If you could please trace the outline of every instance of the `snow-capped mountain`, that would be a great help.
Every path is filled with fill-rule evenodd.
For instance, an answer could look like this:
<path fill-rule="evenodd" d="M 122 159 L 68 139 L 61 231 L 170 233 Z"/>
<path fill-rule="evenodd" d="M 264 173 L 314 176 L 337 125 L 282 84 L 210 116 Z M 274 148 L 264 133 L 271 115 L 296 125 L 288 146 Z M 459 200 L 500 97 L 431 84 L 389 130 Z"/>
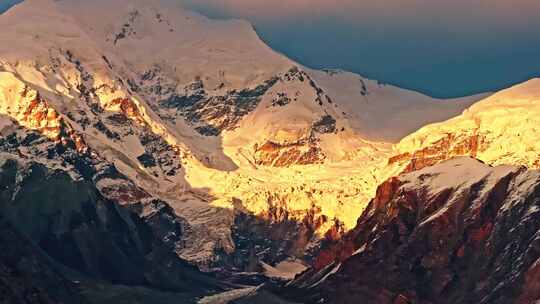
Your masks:
<path fill-rule="evenodd" d="M 198 263 L 211 264 L 218 251 L 233 255 L 243 232 L 231 232 L 238 210 L 268 223 L 293 221 L 303 223 L 300 235 L 293 234 L 285 247 L 272 254 L 271 260 L 278 260 L 290 255 L 304 255 L 305 249 L 325 231 L 351 229 L 370 195 L 381 180 L 376 169 L 387 160 L 391 142 L 427 123 L 451 117 L 483 96 L 451 101 L 435 100 L 417 93 L 379 84 L 356 75 L 339 71 L 316 71 L 305 68 L 268 48 L 247 22 L 213 20 L 185 10 L 174 1 L 156 0 L 79 1 L 75 0 L 27 0 L 0 16 L 0 74 L 0 112 L 15 120 L 16 124 L 39 132 L 55 142 L 72 148 L 95 164 L 109 163 L 134 184 L 127 191 L 124 182 L 108 179 L 95 181 L 102 192 L 127 204 L 135 204 L 142 190 L 148 196 L 167 201 L 179 217 L 185 218 L 186 239 L 175 248 L 180 256 Z"/>
<path fill-rule="evenodd" d="M 406 137 L 395 145 L 386 165 L 377 169 L 380 178 L 387 176 L 387 180 L 377 187 L 372 199 L 358 219 L 356 226 L 339 238 L 327 238 L 308 269 L 282 288 L 262 290 L 244 298 L 246 304 L 264 298 L 273 292 L 276 297 L 283 296 L 292 302 L 313 303 L 493 303 L 533 303 L 540 299 L 540 290 L 538 286 L 540 254 L 538 250 L 540 224 L 538 160 L 537 119 L 540 102 L 538 79 L 532 80 L 502 91 L 474 104 L 460 115 L 447 121 L 426 126 Z"/>
<path fill-rule="evenodd" d="M 465 204 L 461 195 L 450 201 L 440 195 L 450 189 L 479 193 L 475 187 L 498 194 L 493 182 L 511 175 L 513 183 L 536 176 L 511 167 L 494 169 L 465 159 L 425 168 L 458 156 L 472 156 L 493 165 L 508 164 L 539 168 L 538 123 L 540 88 L 537 79 L 492 95 L 486 94 L 452 100 L 440 100 L 341 71 L 308 69 L 265 46 L 249 23 L 235 20 L 213 20 L 186 10 L 173 0 L 26 0 L 0 16 L 0 190 L 4 203 L 0 215 L 17 224 L 5 231 L 19 230 L 61 266 L 94 279 L 123 284 L 137 284 L 180 292 L 192 283 L 203 291 L 222 289 L 223 285 L 185 262 L 227 277 L 227 285 L 261 282 L 254 273 L 263 272 L 269 277 L 290 278 L 310 264 L 314 267 L 297 284 L 314 284 L 324 292 L 334 292 L 332 284 L 343 272 L 335 265 L 363 247 L 359 239 L 373 235 L 384 240 L 386 223 L 400 220 L 400 193 L 413 193 L 425 201 L 438 198 L 436 209 L 424 210 L 420 202 L 414 206 L 433 216 L 434 224 L 456 210 L 481 210 Z M 403 292 L 405 299 L 432 299 L 412 287 Z M 33 257 L 38 267 L 53 267 L 38 254 Z M 469 197 L 485 207 L 485 196 Z M 35 203 L 25 197 L 39 192 Z M 374 234 L 365 234 L 364 226 L 369 224 Z M 435 281 L 447 287 L 444 275 Z M 53 274 L 49 277 L 63 282 L 64 278 Z M 120 287 L 103 294 L 123 292 Z M 405 171 L 406 175 L 385 181 Z M 391 181 L 401 181 L 395 190 Z M 425 234 L 441 232 L 435 228 Z M 390 207 L 392 213 L 380 213 Z M 430 292 L 440 292 L 437 285 Z"/>

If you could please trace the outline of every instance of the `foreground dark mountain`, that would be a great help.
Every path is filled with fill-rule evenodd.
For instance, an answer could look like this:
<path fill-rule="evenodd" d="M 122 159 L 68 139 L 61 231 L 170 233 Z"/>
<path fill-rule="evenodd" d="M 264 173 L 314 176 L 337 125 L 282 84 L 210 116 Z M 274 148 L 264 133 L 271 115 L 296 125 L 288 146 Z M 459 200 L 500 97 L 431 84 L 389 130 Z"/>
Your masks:
<path fill-rule="evenodd" d="M 94 185 L 92 180 L 79 175 L 80 171 L 74 168 L 70 171 L 54 163 L 48 163 L 51 168 L 37 162 L 20 159 L 20 155 L 5 153 L 0 153 L 0 221 L 2 253 L 0 259 L 2 283 L 1 291 L 9 303 L 76 303 L 84 302 L 73 282 L 99 282 L 132 286 L 143 286 L 180 293 L 187 298 L 222 289 L 216 280 L 177 257 L 166 242 L 175 236 L 170 233 L 175 224 L 169 209 L 160 201 L 145 202 L 147 206 L 121 206 L 118 202 L 105 198 Z M 114 176 L 114 171 L 110 171 L 108 177 Z M 177 228 L 177 232 L 181 238 L 181 230 Z M 153 213 L 147 212 L 152 207 Z"/>
<path fill-rule="evenodd" d="M 389 180 L 380 186 L 375 197 L 358 221 L 358 225 L 338 244 L 330 245 L 320 256 L 319 266 L 334 258 L 328 265 L 318 270 L 314 269 L 304 273 L 290 285 L 303 291 L 297 298 L 303 302 L 318 303 L 535 303 L 540 299 L 540 172 L 512 166 L 491 167 L 471 158 L 458 158 Z"/>
<path fill-rule="evenodd" d="M 26 304 L 41 303 L 47 304 L 62 303 L 86 303 L 76 289 L 74 284 L 63 277 L 54 267 L 51 260 L 36 246 L 29 240 L 15 229 L 11 224 L 2 217 L 0 217 L 0 303 Z"/>

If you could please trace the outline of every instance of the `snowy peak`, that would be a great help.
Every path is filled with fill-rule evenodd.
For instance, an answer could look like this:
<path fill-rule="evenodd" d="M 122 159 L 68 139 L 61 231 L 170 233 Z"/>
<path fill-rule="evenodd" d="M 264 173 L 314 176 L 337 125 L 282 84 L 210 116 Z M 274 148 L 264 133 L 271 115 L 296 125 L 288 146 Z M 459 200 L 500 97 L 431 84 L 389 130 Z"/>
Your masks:
<path fill-rule="evenodd" d="M 203 79 L 213 88 L 222 84 L 229 85 L 233 88 L 246 87 L 264 81 L 285 68 L 290 63 L 286 59 L 269 49 L 258 37 L 249 23 L 235 20 L 229 21 L 210 20 L 205 17 L 185 10 L 175 1 L 162 0 L 156 1 L 144 1 L 130 0 L 89 2 L 85 1 L 65 0 L 58 3 L 61 11 L 76 18 L 81 25 L 97 42 L 110 51 L 119 54 L 132 65 L 137 68 L 148 68 L 149 64 L 164 63 L 174 70 L 174 75 L 183 85 L 198 78 Z"/>
<path fill-rule="evenodd" d="M 495 107 L 503 108 L 507 107 L 512 108 L 520 106 L 523 107 L 530 107 L 538 105 L 540 98 L 540 78 L 534 78 L 527 81 L 496 93 L 491 96 L 474 105 L 469 110 L 473 112 L 484 111 L 491 108 L 497 108 Z"/>
<path fill-rule="evenodd" d="M 497 93 L 475 104 L 459 116 L 444 122 L 426 126 L 402 140 L 396 147 L 399 155 L 389 161 L 393 163 L 409 162 L 408 170 L 418 169 L 455 156 L 465 155 L 475 157 L 490 164 L 505 164 L 522 165 L 532 168 L 540 168 L 540 139 L 538 130 L 540 109 L 540 79 L 532 80 Z"/>
<path fill-rule="evenodd" d="M 7 30 L 0 35 L 2 59 L 27 81 L 51 91 L 56 91 L 54 78 L 43 81 L 32 72 L 36 62 L 42 69 L 50 69 L 49 62 L 60 54 L 71 53 L 74 61 L 94 76 L 96 86 L 125 87 L 123 95 L 139 95 L 161 118 L 180 115 L 199 133 L 206 135 L 217 135 L 225 129 L 235 128 L 266 99 L 273 99 L 277 105 L 299 98 L 304 105 L 314 99 L 316 103 L 332 103 L 330 110 L 324 109 L 315 115 L 307 114 L 314 111 L 311 106 L 283 106 L 284 111 L 275 115 L 259 110 L 250 122 L 258 121 L 258 130 L 269 129 L 269 137 L 282 137 L 274 134 L 298 134 L 296 142 L 309 131 L 309 127 L 327 117 L 336 120 L 338 129 L 350 133 L 320 144 L 327 146 L 338 144 L 346 153 L 327 152 L 333 160 L 345 158 L 366 144 L 352 138 L 369 139 L 379 141 L 395 141 L 427 123 L 442 120 L 455 115 L 480 97 L 444 102 L 412 92 L 389 86 L 383 86 L 354 74 L 330 71 L 321 72 L 309 70 L 273 51 L 262 42 L 249 24 L 243 21 L 217 21 L 185 10 L 176 1 L 162 0 L 149 1 L 129 0 L 110 1 L 50 0 L 34 0 L 21 3 L 0 18 L 0 22 Z M 295 66 L 307 78 L 303 85 L 274 86 L 276 78 L 283 77 Z M 267 141 L 283 145 L 271 138 L 265 138 L 248 144 L 264 145 Z M 239 115 L 223 115 L 222 111 L 239 113 Z M 29 69 L 17 66 L 25 62 Z M 164 105 L 166 109 L 159 110 L 157 104 Z M 272 121 L 281 128 L 271 126 Z M 181 123 L 179 119 L 175 119 L 174 124 Z M 233 142 L 239 142 L 235 134 Z M 23 52 L 12 52 L 18 48 Z"/>
<path fill-rule="evenodd" d="M 126 62 L 138 69 L 145 69 L 156 63 L 164 63 L 173 69 L 177 69 L 174 74 L 183 83 L 191 82 L 198 76 L 217 86 L 222 82 L 227 83 L 236 88 L 248 86 L 253 83 L 262 81 L 289 66 L 288 60 L 274 52 L 264 45 L 248 23 L 241 21 L 215 21 L 185 10 L 173 1 L 145 1 L 131 0 L 109 1 L 94 1 L 64 0 L 60 1 L 44 0 L 23 1 L 1 17 L 12 34 L 22 34 L 22 40 L 42 37 L 45 44 L 48 40 L 60 47 L 71 48 L 98 46 L 102 52 L 119 54 Z"/>

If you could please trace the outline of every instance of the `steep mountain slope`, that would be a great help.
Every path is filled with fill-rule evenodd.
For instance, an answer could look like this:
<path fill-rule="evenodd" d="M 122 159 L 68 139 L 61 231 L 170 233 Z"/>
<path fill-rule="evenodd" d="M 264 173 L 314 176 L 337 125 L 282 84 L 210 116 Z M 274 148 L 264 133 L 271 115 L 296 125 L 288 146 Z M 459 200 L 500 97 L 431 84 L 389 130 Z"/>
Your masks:
<path fill-rule="evenodd" d="M 18 154 L 0 153 L 0 184 L 2 188 L 1 192 L 0 217 L 13 225 L 16 231 L 33 242 L 56 263 L 80 273 L 85 277 L 119 284 L 136 285 L 148 285 L 156 288 L 194 293 L 220 289 L 219 285 L 212 277 L 207 277 L 192 266 L 181 260 L 170 250 L 171 238 L 180 238 L 181 230 L 176 226 L 175 230 L 163 231 L 164 228 L 174 228 L 175 224 L 171 210 L 158 200 L 149 201 L 143 206 L 122 206 L 102 196 L 92 183 L 92 179 L 77 175 L 80 169 L 56 162 L 47 161 L 43 163 L 21 160 Z M 113 178 L 114 172 L 100 172 L 108 179 Z M 14 138 L 10 138 L 11 144 L 18 140 Z"/>
<path fill-rule="evenodd" d="M 377 195 L 359 219 L 357 227 L 345 236 L 340 245 L 342 256 L 323 269 L 305 272 L 289 285 L 301 289 L 301 300 L 313 303 L 534 303 L 540 299 L 540 290 L 538 284 L 540 253 L 540 173 L 520 167 L 505 166 L 491 167 L 471 158 L 457 158 L 431 167 L 390 179 L 379 187 Z"/>
<path fill-rule="evenodd" d="M 387 157 L 392 153 L 388 142 L 376 142 L 369 139 L 394 141 L 423 124 L 451 117 L 482 96 L 444 102 L 393 87 L 383 86 L 355 75 L 332 71 L 311 71 L 274 52 L 262 43 L 250 25 L 240 21 L 217 21 L 186 11 L 170 0 L 119 0 L 115 1 L 49 0 L 27 0 L 0 16 L 0 113 L 9 117 L 1 127 L 6 138 L 19 138 L 23 155 L 33 160 L 49 159 L 62 163 L 67 161 L 93 182 L 103 196 L 120 204 L 135 205 L 145 200 L 159 199 L 169 206 L 184 230 L 182 237 L 170 240 L 171 251 L 193 263 L 213 267 L 226 260 L 237 270 L 244 270 L 259 260 L 274 264 L 290 256 L 303 257 L 328 230 L 336 237 L 352 226 L 379 183 L 398 170 L 395 166 L 386 167 Z M 123 178 L 96 178 L 107 168 L 114 168 Z M 260 228 L 255 236 L 244 228 L 255 222 Z M 36 131 L 55 144 L 51 146 L 31 131 Z M 2 147 L 15 150 L 8 139 Z M 47 147 L 32 147 L 34 139 Z"/>
<path fill-rule="evenodd" d="M 447 121 L 427 126 L 403 139 L 396 147 L 397 156 L 390 163 L 408 163 L 408 170 L 418 169 L 444 159 L 455 156 L 466 155 L 474 157 L 493 165 L 504 164 L 524 165 L 530 168 L 540 168 L 539 116 L 540 112 L 540 79 L 533 79 L 527 82 L 497 93 L 492 96 L 473 105 L 461 115 Z"/>
<path fill-rule="evenodd" d="M 293 283 L 302 290 L 307 289 L 313 302 L 322 298 L 347 303 L 351 293 L 369 302 L 508 301 L 518 298 L 524 303 L 537 297 L 537 174 L 520 168 L 491 168 L 463 158 L 396 178 L 377 188 L 380 183 L 402 172 L 411 172 L 460 155 L 471 155 L 492 164 L 508 163 L 538 168 L 537 128 L 540 93 L 537 79 L 499 93 L 475 104 L 456 118 L 411 132 L 426 124 L 453 117 L 486 95 L 443 101 L 378 83 L 344 71 L 312 71 L 272 51 L 262 43 L 250 25 L 240 21 L 215 21 L 185 10 L 172 0 L 97 0 L 28 0 L 0 16 L 0 177 L 2 182 L 0 214 L 55 261 L 86 276 L 109 283 L 146 286 L 133 293 L 132 287 L 91 287 L 87 294 L 109 298 L 162 298 L 164 302 L 180 293 L 219 290 L 224 287 L 186 262 L 217 273 L 231 281 L 261 282 L 252 272 L 265 271 L 270 277 L 293 256 L 315 267 Z M 175 292 L 168 295 L 144 288 L 157 288 Z M 36 255 L 36 267 L 50 267 Z M 51 280 L 66 282 L 52 273 Z M 369 272 L 371 276 L 356 276 L 360 272 Z M 306 267 L 292 263 L 297 271 Z"/>
<path fill-rule="evenodd" d="M 33 243 L 20 233 L 7 221 L 0 216 L 0 277 L 2 277 L 0 284 L 0 297 L 3 303 L 23 304 L 44 303 L 50 304 L 59 303 L 86 303 L 84 299 L 79 295 L 73 283 L 64 278 L 55 268 L 47 256 L 40 251 Z"/>
<path fill-rule="evenodd" d="M 447 121 L 427 126 L 412 134 L 393 147 L 395 156 L 389 157 L 387 165 L 377 171 L 380 177 L 404 172 L 400 176 L 391 178 L 378 187 L 374 198 L 358 220 L 356 227 L 339 239 L 326 239 L 311 268 L 289 284 L 290 300 L 294 302 L 333 303 L 493 303 L 533 303 L 540 298 L 538 287 L 538 233 L 540 227 L 538 201 L 539 177 L 537 171 L 525 171 L 538 167 L 537 117 L 540 104 L 538 80 L 534 79 L 500 92 L 475 104 L 461 115 Z M 247 303 L 261 301 L 270 290 L 282 295 L 285 290 L 277 288 L 259 292 L 242 300 Z M 461 156 L 472 156 L 494 165 L 512 164 L 520 167 L 503 166 L 494 168 L 470 158 L 454 158 Z"/>
<path fill-rule="evenodd" d="M 534 79 L 498 93 L 477 103 L 468 109 L 461 115 L 447 121 L 427 126 L 405 138 L 393 148 L 395 155 L 389 158 L 386 167 L 378 171 L 383 176 L 389 177 L 400 172 L 419 174 L 415 171 L 426 168 L 459 156 L 472 156 L 492 165 L 500 165 L 507 164 L 526 167 L 532 169 L 538 168 L 538 156 L 540 152 L 537 138 L 538 112 L 540 104 L 540 98 L 538 80 Z M 356 228 L 342 240 L 331 240 L 324 243 L 322 251 L 313 262 L 314 269 L 318 271 L 331 271 L 334 266 L 328 266 L 335 260 L 344 260 L 361 247 L 350 241 L 360 235 L 364 235 L 369 232 L 371 228 L 359 222 Z M 380 201 L 392 193 L 394 189 L 391 182 L 385 182 L 376 192 L 374 202 L 385 203 Z M 454 180 L 466 182 L 466 175 L 456 175 Z M 448 180 L 448 186 L 456 181 Z"/>

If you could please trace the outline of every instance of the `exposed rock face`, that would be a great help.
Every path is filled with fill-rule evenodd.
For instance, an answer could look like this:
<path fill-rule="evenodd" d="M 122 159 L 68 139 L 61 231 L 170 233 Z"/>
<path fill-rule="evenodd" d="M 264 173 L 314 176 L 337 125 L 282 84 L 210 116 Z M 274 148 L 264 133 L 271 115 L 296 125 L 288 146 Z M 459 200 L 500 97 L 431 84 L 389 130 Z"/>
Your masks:
<path fill-rule="evenodd" d="M 318 230 L 330 221 L 313 206 L 311 210 L 306 210 L 294 212 L 275 206 L 266 212 L 256 215 L 245 212 L 237 211 L 234 220 L 234 225 L 232 231 L 232 236 L 235 248 L 234 252 L 227 254 L 221 254 L 216 265 L 224 266 L 231 270 L 246 272 L 252 272 L 261 271 L 261 262 L 272 265 L 276 264 L 290 257 L 294 257 L 303 260 L 311 260 L 313 253 L 310 253 L 310 248 Z"/>
<path fill-rule="evenodd" d="M 238 89 L 228 89 L 221 85 L 216 88 L 206 86 L 203 80 L 199 78 L 176 93 L 170 90 L 165 91 L 154 87 L 156 83 L 147 81 L 156 78 L 163 78 L 164 71 L 158 67 L 141 76 L 140 87 L 148 100 L 159 99 L 150 106 L 166 121 L 175 122 L 182 118 L 199 134 L 205 136 L 219 136 L 225 132 L 236 133 L 254 126 L 241 125 L 245 117 L 269 116 L 269 118 L 254 119 L 259 126 L 269 132 L 259 139 L 255 134 L 250 139 L 254 144 L 253 155 L 254 165 L 263 166 L 288 167 L 294 165 L 322 164 L 327 158 L 320 144 L 320 136 L 324 134 L 338 134 L 338 122 L 332 115 L 343 117 L 337 110 L 337 106 L 318 84 L 303 70 L 295 66 L 286 71 L 278 74 L 263 82 L 250 88 Z M 306 113 L 310 120 L 301 123 L 298 127 L 290 127 L 286 121 L 282 124 L 273 121 L 282 119 L 278 113 L 286 108 L 290 111 L 305 111 L 305 107 L 312 108 L 311 113 Z M 339 122 L 342 132 L 345 128 L 343 122 Z"/>
<path fill-rule="evenodd" d="M 324 115 L 319 121 L 315 122 L 313 126 L 313 130 L 318 133 L 324 134 L 327 133 L 332 133 L 336 131 L 336 120 L 330 115 Z"/>
<path fill-rule="evenodd" d="M 61 116 L 56 109 L 51 106 L 38 92 L 17 79 L 10 73 L 4 72 L 0 72 L 0 86 L 1 94 L 0 113 L 9 115 L 17 120 L 19 124 L 31 130 L 36 130 L 53 141 L 62 145 L 74 147 L 78 152 L 83 153 L 87 152 L 87 146 L 83 139 Z"/>
<path fill-rule="evenodd" d="M 294 142 L 277 143 L 272 141 L 268 141 L 261 145 L 255 144 L 254 151 L 254 158 L 257 165 L 280 167 L 288 167 L 292 165 L 300 165 L 323 164 L 327 157 L 319 145 L 320 141 L 318 135 L 332 133 L 336 132 L 336 120 L 330 115 L 325 115 L 313 124 L 309 132 L 309 136 L 300 139 Z"/>
<path fill-rule="evenodd" d="M 488 147 L 490 143 L 486 143 L 486 138 L 477 134 L 469 136 L 463 136 L 463 134 L 459 134 L 449 133 L 444 137 L 428 146 L 416 151 L 412 153 L 407 152 L 390 158 L 389 161 L 389 165 L 391 165 L 402 162 L 408 162 L 403 172 L 410 172 L 434 165 L 442 161 L 450 159 L 459 156 L 465 156 L 476 157 Z"/>
<path fill-rule="evenodd" d="M 428 168 L 391 179 L 379 187 L 376 198 L 372 201 L 359 219 L 357 228 L 346 235 L 336 249 L 328 250 L 326 258 L 333 256 L 328 266 L 306 272 L 294 281 L 293 286 L 305 289 L 303 295 L 308 297 L 310 303 L 443 303 L 531 303 L 538 300 L 539 287 L 537 283 L 540 236 L 540 172 L 517 167 L 490 167 L 470 158 L 457 158 Z"/>
<path fill-rule="evenodd" d="M 228 92 L 224 95 L 212 96 L 208 96 L 204 89 L 204 85 L 201 79 L 185 88 L 186 95 L 173 95 L 160 103 L 166 107 L 176 109 L 180 115 L 184 116 L 187 120 L 194 124 L 203 123 L 203 126 L 199 126 L 197 130 L 203 135 L 209 135 L 214 136 L 218 135 L 224 130 L 231 130 L 237 127 L 240 120 L 246 115 L 253 111 L 259 104 L 262 98 L 266 93 L 280 78 L 274 77 L 251 89 L 244 89 L 239 91 L 233 90 Z M 215 132 L 209 132 L 210 129 L 215 130 Z"/>
<path fill-rule="evenodd" d="M 325 159 L 325 156 L 319 147 L 315 143 L 307 144 L 300 143 L 283 145 L 268 141 L 259 147 L 255 147 L 255 163 L 258 165 L 281 167 L 287 167 L 295 164 L 299 165 L 318 164 L 323 163 Z"/>
<path fill-rule="evenodd" d="M 141 125 L 145 125 L 145 121 L 140 112 L 137 106 L 133 101 L 127 98 L 119 98 L 113 100 L 110 104 L 108 108 L 110 111 L 112 108 L 119 107 L 119 112 L 123 114 L 126 118 L 131 120 Z"/>

